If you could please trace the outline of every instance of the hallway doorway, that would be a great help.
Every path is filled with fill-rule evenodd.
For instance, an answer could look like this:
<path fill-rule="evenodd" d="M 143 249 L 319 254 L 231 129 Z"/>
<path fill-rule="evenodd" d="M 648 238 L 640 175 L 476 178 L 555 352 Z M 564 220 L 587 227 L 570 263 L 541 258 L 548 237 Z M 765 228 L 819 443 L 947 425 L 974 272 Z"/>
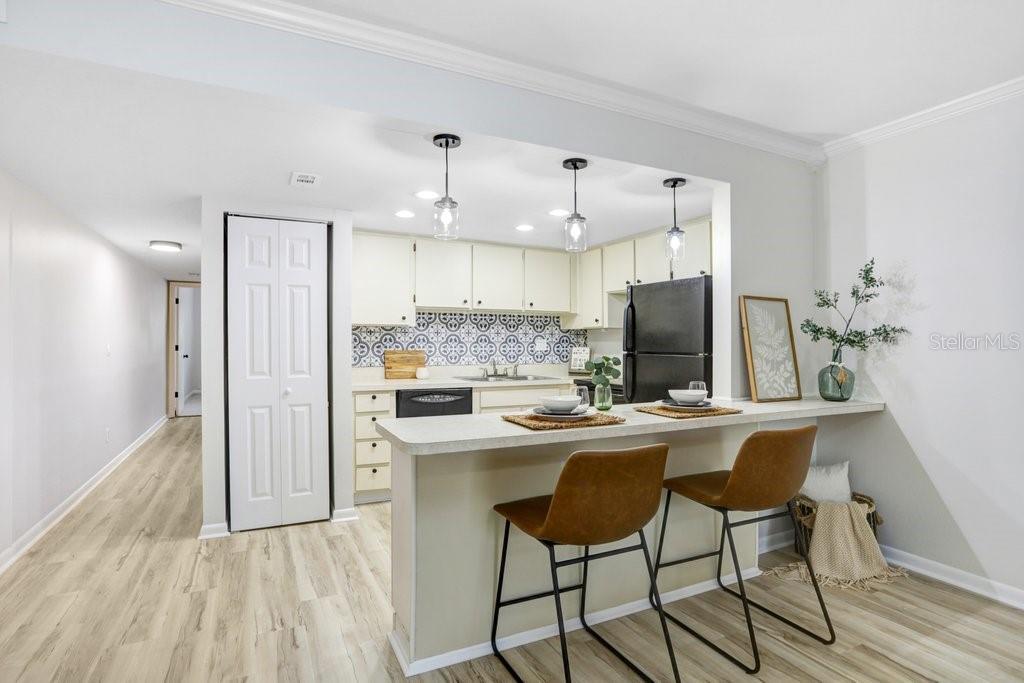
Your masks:
<path fill-rule="evenodd" d="M 202 410 L 201 363 L 201 304 L 199 283 L 183 282 L 168 282 L 167 367 L 167 417 L 199 416 Z"/>

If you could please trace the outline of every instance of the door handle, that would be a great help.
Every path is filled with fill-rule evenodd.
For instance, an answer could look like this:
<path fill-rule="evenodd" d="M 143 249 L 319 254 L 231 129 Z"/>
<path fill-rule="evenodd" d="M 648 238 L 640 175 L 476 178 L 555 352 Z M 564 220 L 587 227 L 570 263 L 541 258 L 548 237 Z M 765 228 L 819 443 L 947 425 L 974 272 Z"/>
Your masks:
<path fill-rule="evenodd" d="M 291 395 L 292 394 L 292 390 L 290 387 L 286 387 L 283 392 L 283 395 L 286 397 Z"/>
<path fill-rule="evenodd" d="M 190 358 L 189 357 L 189 355 L 187 354 L 183 354 L 183 358 L 186 359 Z"/>

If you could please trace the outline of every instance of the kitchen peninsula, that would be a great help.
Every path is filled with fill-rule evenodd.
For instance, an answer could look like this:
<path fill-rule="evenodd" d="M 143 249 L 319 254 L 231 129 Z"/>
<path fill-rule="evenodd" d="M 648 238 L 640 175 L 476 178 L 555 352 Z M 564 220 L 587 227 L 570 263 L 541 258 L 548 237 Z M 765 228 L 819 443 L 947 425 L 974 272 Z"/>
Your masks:
<path fill-rule="evenodd" d="M 855 401 L 838 403 L 807 399 L 789 402 L 716 401 L 719 405 L 742 409 L 741 414 L 678 420 L 637 412 L 631 404 L 611 409 L 626 422 L 612 426 L 534 431 L 503 421 L 498 414 L 485 414 L 380 420 L 378 430 L 392 447 L 392 602 L 395 612 L 391 643 L 408 676 L 491 653 L 489 637 L 503 521 L 490 509 L 498 502 L 551 493 L 565 459 L 574 451 L 585 449 L 617 449 L 662 442 L 671 446 L 665 477 L 730 467 L 742 441 L 757 429 L 786 428 L 885 410 L 882 403 Z M 595 566 L 587 600 L 592 624 L 648 608 L 648 580 L 634 556 L 622 554 Z M 510 540 L 505 595 L 511 597 L 551 589 L 548 559 L 537 542 L 513 530 Z M 667 557 L 715 549 L 718 537 L 717 516 L 692 503 L 673 506 L 666 544 Z M 503 611 L 498 646 L 510 647 L 554 635 L 554 612 L 550 602 L 533 601 Z M 658 585 L 667 602 L 709 589 L 714 577 L 714 559 L 663 569 Z M 758 574 L 756 524 L 735 531 L 744 578 Z M 562 600 L 567 616 L 578 613 L 577 595 L 568 592 Z M 657 538 L 657 517 L 649 523 L 648 538 Z M 576 548 L 560 548 L 559 559 Z M 568 628 L 578 628 L 578 621 L 569 620 Z"/>

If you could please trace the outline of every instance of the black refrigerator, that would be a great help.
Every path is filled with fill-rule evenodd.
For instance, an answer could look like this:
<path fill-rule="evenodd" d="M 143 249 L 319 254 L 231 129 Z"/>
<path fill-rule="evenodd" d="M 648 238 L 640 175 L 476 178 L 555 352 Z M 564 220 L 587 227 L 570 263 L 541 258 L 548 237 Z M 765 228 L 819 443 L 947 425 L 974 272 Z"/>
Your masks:
<path fill-rule="evenodd" d="M 690 381 L 704 380 L 710 396 L 712 391 L 712 286 L 710 274 L 697 277 L 631 286 L 627 290 L 627 303 L 624 314 L 623 367 L 624 396 L 627 403 L 648 402 L 668 397 L 668 389 L 687 389 Z"/>

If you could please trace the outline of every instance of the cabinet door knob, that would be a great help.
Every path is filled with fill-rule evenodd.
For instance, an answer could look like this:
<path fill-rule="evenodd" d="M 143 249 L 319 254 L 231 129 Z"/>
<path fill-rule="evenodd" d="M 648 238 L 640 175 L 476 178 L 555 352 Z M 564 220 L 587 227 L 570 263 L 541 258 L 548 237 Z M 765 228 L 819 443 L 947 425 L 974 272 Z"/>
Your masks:
<path fill-rule="evenodd" d="M 372 448 L 376 448 L 377 447 L 377 443 L 376 442 L 372 442 L 371 445 Z"/>
<path fill-rule="evenodd" d="M 636 284 L 641 284 L 642 282 L 642 280 L 638 279 L 636 280 Z"/>
<path fill-rule="evenodd" d="M 626 285 L 630 285 L 632 283 L 628 280 L 626 280 Z"/>
<path fill-rule="evenodd" d="M 594 322 L 597 323 L 599 323 L 599 318 L 595 318 Z"/>
<path fill-rule="evenodd" d="M 462 303 L 465 305 L 466 304 L 468 304 L 468 299 L 464 299 Z"/>
<path fill-rule="evenodd" d="M 477 303 L 477 305 L 481 305 L 482 304 L 482 300 L 478 300 Z"/>
<path fill-rule="evenodd" d="M 401 320 L 406 320 L 406 316 L 404 314 L 402 317 L 401 315 Z"/>
<path fill-rule="evenodd" d="M 378 419 L 374 416 L 375 417 L 371 417 L 371 422 L 376 422 L 377 420 Z"/>
<path fill-rule="evenodd" d="M 374 475 L 375 474 L 378 472 L 378 469 L 376 468 L 372 468 L 371 471 Z"/>
<path fill-rule="evenodd" d="M 531 302 L 529 304 L 530 307 L 533 307 L 535 303 Z"/>
<path fill-rule="evenodd" d="M 377 396 L 375 395 L 371 395 L 371 400 L 376 400 L 377 398 Z"/>

